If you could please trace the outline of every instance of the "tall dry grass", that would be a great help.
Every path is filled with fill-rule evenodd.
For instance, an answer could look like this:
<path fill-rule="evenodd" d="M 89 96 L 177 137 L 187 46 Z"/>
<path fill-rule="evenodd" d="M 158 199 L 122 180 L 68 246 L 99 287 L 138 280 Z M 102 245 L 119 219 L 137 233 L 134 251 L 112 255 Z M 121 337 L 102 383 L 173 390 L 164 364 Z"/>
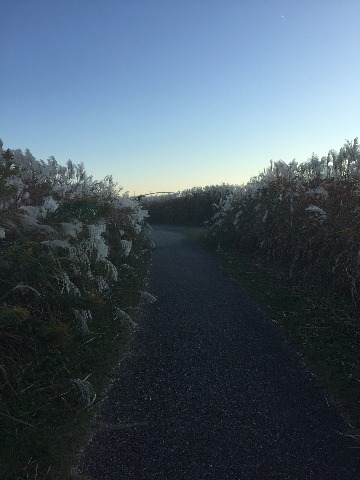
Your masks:
<path fill-rule="evenodd" d="M 353 142 L 347 141 L 339 152 L 332 150 L 325 156 L 320 159 L 314 155 L 303 164 L 276 162 L 246 185 L 235 190 L 222 200 L 218 210 L 211 220 L 211 231 L 217 242 L 221 247 L 242 250 L 273 263 L 276 268 L 281 268 L 291 280 L 305 283 L 320 295 L 336 297 L 339 301 L 358 304 L 360 288 L 360 153 L 358 142 L 356 138 Z"/>

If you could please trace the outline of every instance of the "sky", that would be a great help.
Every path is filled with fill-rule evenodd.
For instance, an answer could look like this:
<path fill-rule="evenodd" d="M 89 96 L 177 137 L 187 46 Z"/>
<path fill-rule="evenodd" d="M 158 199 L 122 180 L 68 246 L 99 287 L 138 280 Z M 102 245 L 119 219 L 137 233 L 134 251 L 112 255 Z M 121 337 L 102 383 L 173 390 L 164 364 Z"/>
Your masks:
<path fill-rule="evenodd" d="M 129 195 L 161 191 L 176 191 L 193 187 L 224 183 L 243 184 L 268 166 L 271 159 L 304 162 L 314 153 L 322 156 L 360 135 L 360 0 L 1 0 L 0 56 L 1 60 L 0 93 L 0 135 L 5 148 L 30 150 L 36 158 L 45 160 L 53 155 L 61 165 L 70 159 L 76 164 L 84 163 L 87 173 L 99 180 L 110 174 Z"/>

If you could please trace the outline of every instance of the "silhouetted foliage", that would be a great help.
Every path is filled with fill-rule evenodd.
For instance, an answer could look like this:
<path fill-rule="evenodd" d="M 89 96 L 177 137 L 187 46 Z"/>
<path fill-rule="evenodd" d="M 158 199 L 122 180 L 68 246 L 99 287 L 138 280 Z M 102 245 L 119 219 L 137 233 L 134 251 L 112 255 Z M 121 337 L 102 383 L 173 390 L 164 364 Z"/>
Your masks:
<path fill-rule="evenodd" d="M 233 185 L 221 185 L 202 187 L 196 187 L 173 194 L 148 197 L 142 198 L 142 203 L 149 213 L 150 223 L 178 225 L 200 226 L 212 217 L 217 203 L 235 188 Z"/>

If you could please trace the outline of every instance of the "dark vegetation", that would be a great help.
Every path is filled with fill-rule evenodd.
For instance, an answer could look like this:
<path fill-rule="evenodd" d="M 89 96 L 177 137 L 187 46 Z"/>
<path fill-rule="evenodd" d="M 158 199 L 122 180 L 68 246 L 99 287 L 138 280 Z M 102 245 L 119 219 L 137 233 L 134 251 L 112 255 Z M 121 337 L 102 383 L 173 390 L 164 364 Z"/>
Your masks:
<path fill-rule="evenodd" d="M 172 194 L 149 197 L 143 197 L 142 202 L 144 208 L 148 210 L 151 224 L 160 224 L 190 226 L 201 226 L 214 215 L 214 206 L 223 198 L 234 189 L 233 185 L 222 184 L 222 185 L 203 187 L 197 187 Z"/>
<path fill-rule="evenodd" d="M 223 200 L 219 210 L 212 219 L 211 231 L 220 247 L 246 252 L 269 262 L 286 276 L 289 282 L 305 286 L 324 301 L 335 301 L 340 308 L 351 304 L 357 309 L 359 305 L 360 273 L 360 242 L 360 152 L 358 143 L 356 138 L 353 143 L 347 142 L 339 153 L 332 151 L 320 160 L 315 154 L 308 162 L 298 165 L 294 162 L 289 165 L 277 162 L 243 188 L 238 189 Z"/>
<path fill-rule="evenodd" d="M 135 201 L 120 196 L 110 177 L 101 182 L 96 182 L 86 175 L 82 165 L 59 166 L 53 158 L 45 162 L 38 161 L 28 152 L 1 150 L 0 175 L 0 250 L 0 476 L 1 480 L 70 479 L 70 469 L 94 422 L 94 408 L 114 373 L 114 368 L 126 350 L 140 301 L 151 298 L 143 289 L 149 258 L 148 239 L 144 232 L 146 215 Z"/>

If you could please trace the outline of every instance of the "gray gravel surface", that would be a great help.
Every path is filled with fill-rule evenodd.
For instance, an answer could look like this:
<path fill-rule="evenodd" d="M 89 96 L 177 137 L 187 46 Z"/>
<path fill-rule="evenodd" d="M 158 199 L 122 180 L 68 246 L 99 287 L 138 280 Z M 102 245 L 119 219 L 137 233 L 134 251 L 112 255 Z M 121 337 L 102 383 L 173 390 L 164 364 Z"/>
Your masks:
<path fill-rule="evenodd" d="M 203 251 L 175 230 L 159 228 L 154 231 L 156 244 L 148 290 L 159 298 L 156 303 L 145 307 L 129 354 L 120 364 L 117 378 L 103 404 L 99 417 L 105 426 L 95 433 L 85 450 L 80 463 L 81 471 L 93 480 L 192 480 L 207 479 L 282 480 L 289 479 L 360 480 L 360 452 L 352 438 L 344 435 L 349 429 L 336 410 L 329 405 L 316 380 L 306 369 L 299 358 L 286 343 L 277 328 L 246 295 L 239 284 L 234 281 Z"/>

